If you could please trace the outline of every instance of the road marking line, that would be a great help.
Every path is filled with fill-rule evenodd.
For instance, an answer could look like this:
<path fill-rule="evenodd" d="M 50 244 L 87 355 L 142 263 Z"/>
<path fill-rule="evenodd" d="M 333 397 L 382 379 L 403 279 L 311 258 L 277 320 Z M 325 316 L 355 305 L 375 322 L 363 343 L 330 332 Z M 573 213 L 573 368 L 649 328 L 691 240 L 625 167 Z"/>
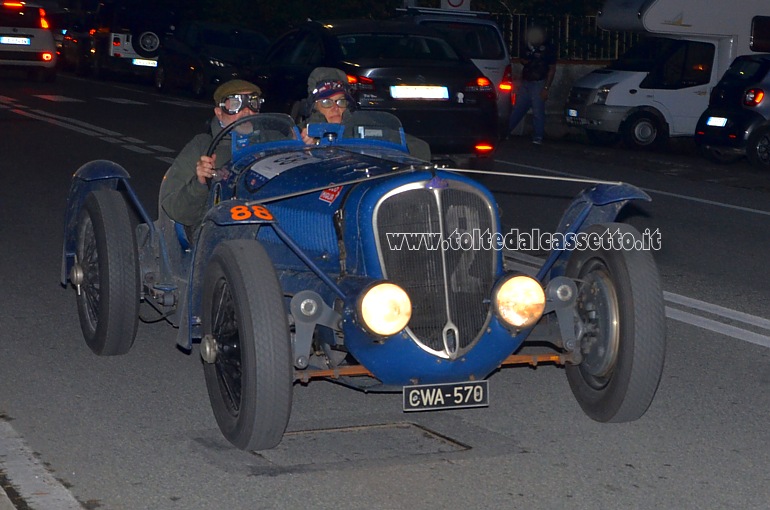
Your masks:
<path fill-rule="evenodd" d="M 105 128 L 64 116 L 54 114 L 41 110 L 29 110 L 36 114 L 70 123 L 77 126 L 83 127 L 104 135 L 113 136 L 122 136 L 122 134 Z"/>
<path fill-rule="evenodd" d="M 66 510 L 83 510 L 83 506 L 79 503 L 72 493 L 68 490 L 35 458 L 35 454 L 28 447 L 21 436 L 5 420 L 0 420 L 0 466 L 9 480 L 22 498 L 31 508 Z"/>
<path fill-rule="evenodd" d="M 148 105 L 148 103 L 123 98 L 109 97 L 100 97 L 98 99 L 119 104 L 134 105 Z"/>
<path fill-rule="evenodd" d="M 85 102 L 85 101 L 78 99 L 70 97 L 58 95 L 33 95 L 36 97 L 46 100 L 54 102 Z"/>
<path fill-rule="evenodd" d="M 754 344 L 770 348 L 770 337 L 727 324 L 711 319 L 670 307 L 666 307 L 666 316 L 669 318 L 728 336 Z"/>
<path fill-rule="evenodd" d="M 699 203 L 746 212 L 767 216 L 770 216 L 770 211 L 756 209 L 700 198 L 650 188 L 640 187 L 639 188 L 649 193 L 676 198 Z M 576 177 L 591 180 L 591 177 L 573 173 L 559 171 L 535 166 L 527 165 L 496 159 L 495 162 L 517 167 L 519 167 L 572 178 Z M 594 179 L 597 182 L 606 182 L 600 180 Z"/>
<path fill-rule="evenodd" d="M 721 306 L 696 299 L 664 291 L 664 298 L 668 301 L 672 303 L 683 305 L 687 307 L 703 311 L 761 328 L 770 330 L 770 320 Z"/>

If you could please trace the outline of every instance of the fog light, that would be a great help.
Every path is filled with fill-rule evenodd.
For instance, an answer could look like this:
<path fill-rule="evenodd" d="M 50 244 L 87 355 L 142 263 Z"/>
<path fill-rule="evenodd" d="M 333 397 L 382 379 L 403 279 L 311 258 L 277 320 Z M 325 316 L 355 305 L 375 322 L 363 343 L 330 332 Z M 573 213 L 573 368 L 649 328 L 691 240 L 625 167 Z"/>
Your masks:
<path fill-rule="evenodd" d="M 363 324 L 370 332 L 383 336 L 389 336 L 397 333 L 406 327 L 411 317 L 412 309 L 410 298 L 402 288 L 392 283 L 382 282 L 368 288 L 358 300 L 358 314 Z"/>
<path fill-rule="evenodd" d="M 531 277 L 523 275 L 515 275 L 497 285 L 494 294 L 494 300 L 498 317 L 507 324 L 518 329 L 526 328 L 534 325 L 542 316 L 545 306 L 545 294 L 542 286 L 538 281 Z"/>

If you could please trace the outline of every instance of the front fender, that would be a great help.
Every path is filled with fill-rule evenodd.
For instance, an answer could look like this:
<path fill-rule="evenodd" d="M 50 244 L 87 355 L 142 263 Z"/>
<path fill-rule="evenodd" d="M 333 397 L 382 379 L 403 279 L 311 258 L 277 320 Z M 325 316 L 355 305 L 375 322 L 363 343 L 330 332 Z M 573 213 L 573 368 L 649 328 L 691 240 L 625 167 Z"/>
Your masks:
<path fill-rule="evenodd" d="M 233 199 L 221 202 L 210 209 L 206 215 L 196 237 L 191 265 L 190 278 L 187 293 L 186 306 L 180 321 L 180 330 L 177 341 L 179 346 L 187 350 L 191 349 L 193 339 L 199 339 L 202 335 L 200 328 L 201 324 L 203 277 L 206 265 L 217 245 L 224 241 L 238 239 L 256 239 L 259 230 L 262 226 L 272 224 L 275 220 L 267 208 L 243 200 Z"/>
<path fill-rule="evenodd" d="M 617 184 L 598 184 L 581 192 L 564 212 L 555 233 L 565 236 L 583 231 L 592 224 L 611 222 L 615 220 L 619 212 L 629 200 L 636 200 L 651 201 L 651 197 L 638 187 L 625 183 Z M 537 274 L 537 278 L 542 281 L 546 274 L 553 270 L 552 276 L 558 276 L 562 275 L 571 250 L 555 248 L 551 252 L 548 258 Z"/>
<path fill-rule="evenodd" d="M 130 189 L 128 185 L 129 173 L 119 164 L 106 160 L 94 160 L 83 165 L 74 173 L 71 184 L 66 207 L 64 225 L 64 235 L 61 276 L 61 284 L 66 286 L 75 257 L 76 231 L 78 218 L 85 199 L 90 192 L 97 189 L 117 189 L 121 188 Z"/>

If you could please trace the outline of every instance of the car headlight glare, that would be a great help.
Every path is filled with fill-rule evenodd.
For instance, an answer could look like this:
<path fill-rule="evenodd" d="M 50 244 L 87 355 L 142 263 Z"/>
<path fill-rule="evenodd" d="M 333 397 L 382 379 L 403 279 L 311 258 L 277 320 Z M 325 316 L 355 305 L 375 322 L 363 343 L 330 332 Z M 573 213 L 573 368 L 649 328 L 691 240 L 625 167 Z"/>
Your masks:
<path fill-rule="evenodd" d="M 358 314 L 365 327 L 373 333 L 383 336 L 389 336 L 397 333 L 406 327 L 411 317 L 412 309 L 411 301 L 404 289 L 392 283 L 382 282 L 369 287 L 362 295 L 358 302 Z"/>
<path fill-rule="evenodd" d="M 518 329 L 526 328 L 534 325 L 542 316 L 545 306 L 545 295 L 542 285 L 534 278 L 524 275 L 517 275 L 507 279 L 497 286 L 494 295 L 495 305 L 499 318 L 507 324 Z"/>

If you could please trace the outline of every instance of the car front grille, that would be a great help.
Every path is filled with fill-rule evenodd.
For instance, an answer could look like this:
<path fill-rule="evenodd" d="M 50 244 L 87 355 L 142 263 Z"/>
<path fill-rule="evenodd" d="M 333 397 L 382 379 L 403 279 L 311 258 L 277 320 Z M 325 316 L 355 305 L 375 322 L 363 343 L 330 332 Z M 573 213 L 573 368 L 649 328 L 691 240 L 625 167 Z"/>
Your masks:
<path fill-rule="evenodd" d="M 441 357 L 453 359 L 463 354 L 479 339 L 489 319 L 490 313 L 489 301 L 496 271 L 497 256 L 489 246 L 482 250 L 479 243 L 460 246 L 460 241 L 478 240 L 481 234 L 494 232 L 497 225 L 488 199 L 470 186 L 454 181 L 443 181 L 448 187 L 429 188 L 427 182 L 416 183 L 396 189 L 381 199 L 375 211 L 374 225 L 383 273 L 387 279 L 403 287 L 412 299 L 413 312 L 407 331 L 421 347 Z M 408 242 L 402 234 L 410 237 Z"/>
<path fill-rule="evenodd" d="M 584 105 L 589 103 L 589 100 L 594 89 L 579 87 L 572 87 L 569 94 L 568 103 L 574 105 Z"/>

